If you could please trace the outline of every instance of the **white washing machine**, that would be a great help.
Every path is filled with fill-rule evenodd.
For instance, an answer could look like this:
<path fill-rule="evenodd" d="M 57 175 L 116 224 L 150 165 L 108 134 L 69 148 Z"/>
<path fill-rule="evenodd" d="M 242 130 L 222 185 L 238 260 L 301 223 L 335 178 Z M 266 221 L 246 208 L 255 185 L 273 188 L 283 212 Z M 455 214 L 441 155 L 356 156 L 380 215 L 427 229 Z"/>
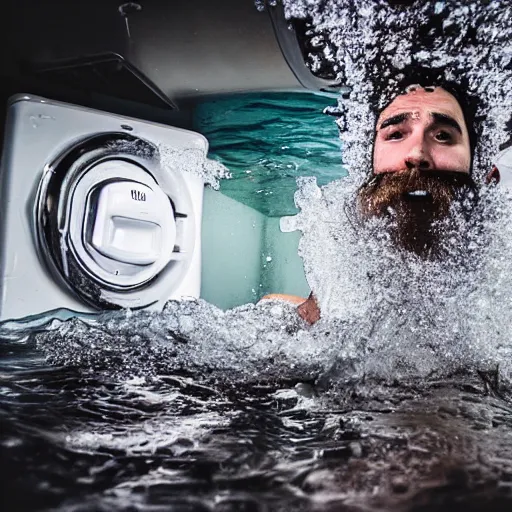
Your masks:
<path fill-rule="evenodd" d="M 204 137 L 194 132 L 120 116 L 28 95 L 17 95 L 9 100 L 0 177 L 0 320 L 24 317 L 59 308 L 86 312 L 102 309 L 151 307 L 160 309 L 167 300 L 200 296 L 200 234 L 204 183 L 201 177 L 172 165 L 172 158 L 161 159 L 162 144 L 171 151 L 199 150 L 206 155 L 208 144 Z"/>

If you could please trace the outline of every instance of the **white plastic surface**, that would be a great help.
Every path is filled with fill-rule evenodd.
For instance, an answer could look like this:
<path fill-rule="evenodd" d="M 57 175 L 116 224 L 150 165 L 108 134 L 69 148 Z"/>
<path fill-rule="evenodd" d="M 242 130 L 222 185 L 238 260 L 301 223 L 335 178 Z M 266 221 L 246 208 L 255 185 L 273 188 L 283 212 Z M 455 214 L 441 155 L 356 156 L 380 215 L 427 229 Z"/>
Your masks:
<path fill-rule="evenodd" d="M 495 160 L 495 165 L 500 172 L 500 186 L 508 189 L 512 191 L 512 147 L 504 150 L 498 154 Z"/>
<path fill-rule="evenodd" d="M 43 175 L 46 164 L 75 143 L 102 132 L 119 132 L 127 123 L 132 129 L 131 134 L 158 145 L 162 143 L 176 150 L 197 148 L 206 152 L 208 145 L 204 136 L 186 130 L 125 117 L 28 95 L 20 95 L 12 98 L 8 110 L 8 116 L 3 155 L 0 170 L 0 196 L 3 200 L 2 214 L 0 218 L 0 320 L 23 317 L 58 308 L 67 308 L 78 311 L 96 311 L 63 286 L 48 269 L 45 263 L 36 250 L 37 243 L 33 228 L 32 208 L 35 203 L 35 191 Z M 160 295 L 160 299 L 150 307 L 160 310 L 167 300 L 198 297 L 200 292 L 201 246 L 201 220 L 204 183 L 201 177 L 186 172 L 180 173 L 184 186 L 176 188 L 176 180 L 171 180 L 169 172 L 164 172 L 159 175 L 163 190 L 174 200 L 178 212 L 188 214 L 192 222 L 194 246 L 191 256 L 191 262 L 178 285 L 170 287 L 165 279 L 156 281 L 151 285 Z M 141 307 L 142 300 L 138 293 L 127 294 L 125 307 Z M 180 202 L 184 192 L 191 197 L 192 208 L 188 212 Z"/>
<path fill-rule="evenodd" d="M 157 186 L 154 190 L 142 184 L 128 181 L 109 183 L 103 186 L 99 194 L 97 210 L 95 218 L 91 245 L 103 255 L 121 262 L 140 265 L 146 265 L 154 263 L 164 255 L 168 257 L 171 252 L 166 248 L 170 247 L 172 252 L 176 237 L 176 228 L 171 204 L 165 194 Z"/>

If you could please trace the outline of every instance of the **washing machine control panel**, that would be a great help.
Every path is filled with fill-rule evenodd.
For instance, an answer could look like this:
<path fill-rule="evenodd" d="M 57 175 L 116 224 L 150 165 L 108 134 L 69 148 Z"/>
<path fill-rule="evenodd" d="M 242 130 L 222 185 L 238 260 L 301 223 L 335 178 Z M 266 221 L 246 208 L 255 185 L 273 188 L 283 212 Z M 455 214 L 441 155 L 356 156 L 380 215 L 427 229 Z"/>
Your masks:
<path fill-rule="evenodd" d="M 174 247 L 176 232 L 173 209 L 168 197 L 159 187 L 151 188 L 143 184 L 130 181 L 110 182 L 102 186 L 97 194 L 94 222 L 90 244 L 94 249 L 105 256 L 121 262 L 138 265 L 150 265 L 162 258 L 170 259 L 171 255 L 169 248 Z"/>

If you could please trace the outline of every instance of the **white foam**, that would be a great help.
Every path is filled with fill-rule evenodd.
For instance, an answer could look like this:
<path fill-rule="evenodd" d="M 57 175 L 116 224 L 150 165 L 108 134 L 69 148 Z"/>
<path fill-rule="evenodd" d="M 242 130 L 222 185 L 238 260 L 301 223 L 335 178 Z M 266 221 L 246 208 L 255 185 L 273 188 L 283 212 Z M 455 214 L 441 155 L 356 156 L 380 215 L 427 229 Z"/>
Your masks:
<path fill-rule="evenodd" d="M 177 172 L 186 172 L 191 173 L 203 179 L 205 183 L 209 185 L 216 190 L 219 188 L 219 179 L 229 179 L 231 175 L 227 168 L 219 161 L 207 158 L 205 152 L 199 148 L 191 148 L 178 150 L 169 146 L 161 144 L 159 147 L 159 152 L 160 162 L 163 168 Z"/>

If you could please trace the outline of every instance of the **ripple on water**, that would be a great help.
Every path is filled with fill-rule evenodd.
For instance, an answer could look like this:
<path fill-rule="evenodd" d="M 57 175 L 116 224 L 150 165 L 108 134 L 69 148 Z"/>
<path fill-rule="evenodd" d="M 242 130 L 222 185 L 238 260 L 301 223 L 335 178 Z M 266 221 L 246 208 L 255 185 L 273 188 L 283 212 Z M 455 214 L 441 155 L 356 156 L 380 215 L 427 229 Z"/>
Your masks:
<path fill-rule="evenodd" d="M 506 387 L 494 391 L 483 377 L 465 374 L 442 380 L 354 383 L 307 398 L 297 394 L 291 383 L 243 384 L 240 380 L 209 384 L 178 374 L 115 381 L 104 375 L 94 377 L 71 368 L 42 369 L 9 373 L 9 379 L 2 375 L 2 389 L 16 389 L 16 395 L 1 394 L 1 460 L 9 460 L 9 470 L 2 473 L 3 499 L 14 506 L 9 510 L 159 510 L 171 506 L 175 510 L 321 510 L 383 510 L 419 510 L 431 503 L 448 508 L 460 503 L 476 511 L 484 503 L 493 503 L 501 511 L 511 497 L 509 483 L 512 478 L 512 407 Z"/>

